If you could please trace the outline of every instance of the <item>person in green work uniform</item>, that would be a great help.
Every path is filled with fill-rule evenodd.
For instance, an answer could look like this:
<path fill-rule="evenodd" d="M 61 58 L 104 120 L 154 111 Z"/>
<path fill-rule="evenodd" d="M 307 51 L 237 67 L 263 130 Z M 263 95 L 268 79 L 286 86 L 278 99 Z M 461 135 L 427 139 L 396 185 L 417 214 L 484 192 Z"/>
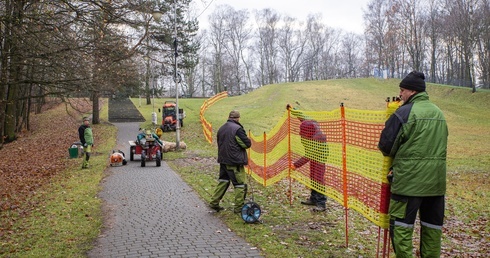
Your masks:
<path fill-rule="evenodd" d="M 247 193 L 247 186 L 245 182 L 246 174 L 244 166 L 248 164 L 248 158 L 246 150 L 251 147 L 251 141 L 248 137 L 243 127 L 240 123 L 240 113 L 234 110 L 230 112 L 227 122 L 221 126 L 217 133 L 218 153 L 218 157 L 217 162 L 220 164 L 219 179 L 213 195 L 210 202 L 210 208 L 218 212 L 224 208 L 219 205 L 231 182 L 233 184 L 235 197 L 234 204 L 234 213 L 240 213 Z"/>
<path fill-rule="evenodd" d="M 83 124 L 78 128 L 79 136 L 80 141 L 84 149 L 85 156 L 83 161 L 82 168 L 83 169 L 84 169 L 88 168 L 89 164 L 89 160 L 91 155 L 91 151 L 94 143 L 93 138 L 92 128 L 90 126 L 88 117 L 84 117 L 83 120 Z"/>
<path fill-rule="evenodd" d="M 412 71 L 400 83 L 400 95 L 404 103 L 389 117 L 381 134 L 378 146 L 383 155 L 393 158 L 391 170 L 388 179 L 391 183 L 391 197 L 389 207 L 391 241 L 397 257 L 413 257 L 413 250 L 412 237 L 417 213 L 419 213 L 420 223 L 420 251 L 421 257 L 440 257 L 442 230 L 445 206 L 446 178 L 446 165 L 448 130 L 445 118 L 441 110 L 435 105 L 429 101 L 429 97 L 426 91 L 425 76 L 422 72 Z"/>

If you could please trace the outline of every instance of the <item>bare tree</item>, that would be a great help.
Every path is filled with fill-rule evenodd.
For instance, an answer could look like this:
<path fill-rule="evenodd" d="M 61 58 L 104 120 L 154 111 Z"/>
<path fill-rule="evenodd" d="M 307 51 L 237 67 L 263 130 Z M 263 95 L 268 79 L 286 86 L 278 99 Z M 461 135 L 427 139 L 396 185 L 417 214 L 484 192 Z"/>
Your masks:
<path fill-rule="evenodd" d="M 471 17 L 474 1 L 455 0 L 457 1 L 446 1 L 446 7 L 447 13 L 445 21 L 446 25 L 445 30 L 446 35 L 451 38 L 452 41 L 456 43 L 451 45 L 454 47 L 455 53 L 453 60 L 452 60 L 457 66 L 452 68 L 457 77 L 455 83 L 458 85 L 472 88 L 474 92 L 475 88 L 473 74 L 473 45 L 475 41 L 474 37 L 473 26 Z"/>
<path fill-rule="evenodd" d="M 303 68 L 304 72 L 304 80 L 316 80 L 320 79 L 320 74 L 321 56 L 324 51 L 325 37 L 326 35 L 325 30 L 326 30 L 325 26 L 321 21 L 321 17 L 320 13 L 315 15 L 309 15 L 307 19 L 306 26 L 306 31 L 305 33 L 308 39 L 306 57 L 305 64 Z"/>
<path fill-rule="evenodd" d="M 442 39 L 442 22 L 440 8 L 442 3 L 438 0 L 429 0 L 428 5 L 429 6 L 428 11 L 427 30 L 426 28 L 427 37 L 429 42 L 428 46 L 428 50 L 430 58 L 430 66 L 429 75 L 428 81 L 434 82 L 439 82 L 438 77 L 437 70 L 438 56 L 438 52 L 440 52 L 440 47 Z"/>
<path fill-rule="evenodd" d="M 227 16 L 225 16 L 225 29 L 226 41 L 225 48 L 226 52 L 230 58 L 232 69 L 232 74 L 234 78 L 233 83 L 230 85 L 231 91 L 236 91 L 239 95 L 243 91 L 242 86 L 246 88 L 251 86 L 251 79 L 248 66 L 243 56 L 249 40 L 251 36 L 251 29 L 248 25 L 249 15 L 247 10 L 235 10 L 227 5 L 226 10 Z M 248 78 L 247 82 L 244 85 L 243 77 Z M 241 69 L 243 65 L 245 69 Z M 246 71 L 247 75 L 244 74 Z"/>
<path fill-rule="evenodd" d="M 225 9 L 221 8 L 216 8 L 214 12 L 210 15 L 209 20 L 210 25 L 208 38 L 210 42 L 212 49 L 211 53 L 212 57 L 212 65 L 213 77 L 214 93 L 216 94 L 226 89 L 223 83 L 224 63 L 224 59 L 226 39 L 226 35 L 224 23 L 225 23 L 224 18 L 226 16 Z"/>
<path fill-rule="evenodd" d="M 339 74 L 340 72 L 342 78 L 356 78 L 360 72 L 361 58 L 360 54 L 363 44 L 361 36 L 353 33 L 348 33 L 342 37 L 342 43 L 340 51 L 340 57 L 342 61 L 339 70 L 340 68 Z"/>
<path fill-rule="evenodd" d="M 472 20 L 475 23 L 474 30 L 476 42 L 476 48 L 478 55 L 478 61 L 476 68 L 479 72 L 481 76 L 480 78 L 482 87 L 487 89 L 490 88 L 490 0 L 481 0 L 479 5 L 476 6 L 474 16 Z"/>
<path fill-rule="evenodd" d="M 389 7 L 386 0 L 374 0 L 368 4 L 367 8 L 364 12 L 364 18 L 366 26 L 365 37 L 366 35 L 366 50 L 365 52 L 368 65 L 372 67 L 375 71 L 381 72 L 389 67 L 389 61 L 385 59 L 385 52 L 389 49 L 385 46 L 386 42 L 385 38 L 388 37 L 388 43 L 395 41 L 395 34 L 392 26 L 389 32 L 389 24 L 387 20 L 390 16 L 387 16 Z"/>
<path fill-rule="evenodd" d="M 285 81 L 290 82 L 299 81 L 301 68 L 304 60 L 305 47 L 307 42 L 307 37 L 304 36 L 305 33 L 300 30 L 299 28 L 302 24 L 295 19 L 288 16 L 283 16 L 283 25 L 280 31 L 279 36 L 279 46 L 281 50 L 281 58 L 283 62 L 284 66 L 285 76 L 284 74 Z"/>
<path fill-rule="evenodd" d="M 258 37 L 258 50 L 260 61 L 261 85 L 277 83 L 279 79 L 277 63 L 278 51 L 278 45 L 277 41 L 278 37 L 278 24 L 280 20 L 280 14 L 271 9 L 264 9 L 255 13 L 255 18 L 258 28 L 259 39 Z"/>

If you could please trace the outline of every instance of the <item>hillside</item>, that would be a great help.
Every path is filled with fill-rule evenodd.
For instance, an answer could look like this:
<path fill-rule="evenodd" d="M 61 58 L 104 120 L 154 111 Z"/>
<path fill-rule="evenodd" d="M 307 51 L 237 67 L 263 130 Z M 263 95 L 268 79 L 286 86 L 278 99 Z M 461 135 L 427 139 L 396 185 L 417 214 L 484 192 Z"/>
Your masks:
<path fill-rule="evenodd" d="M 332 110 L 340 107 L 340 103 L 344 103 L 345 107 L 353 109 L 384 110 L 386 106 L 385 101 L 386 97 L 399 95 L 398 80 L 380 80 L 371 78 L 369 79 L 348 79 L 281 84 L 265 86 L 245 95 L 226 98 L 210 108 L 205 115 L 212 124 L 218 126 L 222 123 L 225 115 L 232 109 L 239 109 L 242 114 L 241 123 L 256 136 L 269 130 L 274 126 L 285 111 L 286 104 L 289 103 L 300 109 L 313 110 Z M 470 89 L 428 84 L 427 90 L 431 100 L 441 108 L 446 117 L 450 133 L 448 155 L 450 168 L 454 170 L 456 166 L 468 165 L 480 171 L 490 171 L 490 156 L 485 153 L 490 153 L 490 95 L 490 91 L 480 91 L 472 94 Z"/>
<path fill-rule="evenodd" d="M 443 246 L 443 257 L 452 257 L 464 254 L 468 257 L 484 257 L 490 254 L 490 232 L 488 228 L 489 215 L 490 191 L 490 124 L 490 91 L 480 91 L 472 94 L 470 89 L 428 84 L 427 91 L 432 101 L 439 106 L 446 116 L 450 133 L 448 147 L 448 184 Z M 267 132 L 274 126 L 285 111 L 285 105 L 289 103 L 301 109 L 314 110 L 330 110 L 338 108 L 342 102 L 346 108 L 361 109 L 384 110 L 386 97 L 399 95 L 398 80 L 354 79 L 281 84 L 265 86 L 246 95 L 229 97 L 218 102 L 205 113 L 206 119 L 211 122 L 215 131 L 225 121 L 229 110 L 238 109 L 242 114 L 240 122 L 255 135 Z M 265 202 L 270 209 L 282 209 L 281 199 L 284 203 L 284 196 L 276 196 L 283 189 L 271 187 L 264 189 Z M 315 219 L 308 216 L 293 223 L 297 226 Z M 328 221 L 342 212 L 334 209 L 326 219 Z M 209 182 L 213 182 L 216 171 L 209 170 Z M 182 106 L 193 105 L 192 100 L 182 100 Z M 176 168 L 183 172 L 193 168 L 180 167 L 181 162 Z M 197 165 L 201 175 L 208 171 Z M 287 207 L 289 213 L 293 212 L 298 207 Z M 309 245 L 303 241 L 296 239 L 299 245 Z M 234 223 L 233 218 L 225 218 L 230 223 Z M 187 135 L 191 129 L 187 128 L 183 137 Z M 202 187 L 202 182 L 197 182 L 197 188 Z M 362 241 L 359 245 L 372 245 Z M 204 199 L 207 194 L 203 191 L 202 195 Z M 270 201 L 276 197 L 278 201 Z M 280 225 L 282 221 L 274 221 Z M 188 179 L 191 184 L 194 180 Z M 299 196 L 294 198 L 304 198 Z"/>
<path fill-rule="evenodd" d="M 49 241 L 49 249 L 57 255 L 63 250 L 72 254 L 91 247 L 86 245 L 96 236 L 101 218 L 95 193 L 100 190 L 98 184 L 107 165 L 106 155 L 113 147 L 115 136 L 114 128 L 104 122 L 96 127 L 98 155 L 94 155 L 94 169 L 91 173 L 73 168 L 79 166 L 79 160 L 68 160 L 66 147 L 77 137 L 76 130 L 79 124 L 80 114 L 68 115 L 63 105 L 48 112 L 33 117 L 33 131 L 22 135 L 19 141 L 4 146 L 0 153 L 1 195 L 0 206 L 1 210 L 0 237 L 3 251 L 14 254 L 20 250 L 36 250 L 34 243 Z M 468 89 L 464 89 L 438 85 L 428 85 L 428 92 L 431 98 L 445 113 L 450 132 L 448 160 L 448 185 L 446 217 L 443 242 L 443 257 L 486 257 L 490 255 L 490 232 L 488 225 L 490 210 L 490 155 L 490 90 L 473 93 Z M 346 108 L 384 110 L 386 97 L 398 95 L 398 80 L 354 79 L 281 84 L 264 86 L 246 95 L 230 97 L 216 103 L 205 115 L 216 130 L 226 119 L 228 112 L 234 108 L 242 112 L 241 122 L 256 135 L 271 129 L 285 111 L 285 105 L 289 103 L 301 109 L 316 110 L 330 110 L 338 108 L 342 102 Z M 345 255 L 343 225 L 335 222 L 343 219 L 343 210 L 330 201 L 329 212 L 322 216 L 311 215 L 300 205 L 289 206 L 284 190 L 287 186 L 283 184 L 271 187 L 256 189 L 255 199 L 264 207 L 265 224 L 252 226 L 243 224 L 241 220 L 232 214 L 224 213 L 219 215 L 231 229 L 262 248 L 265 254 L 275 257 L 319 257 L 318 253 L 332 252 Z M 189 147 L 185 152 L 166 154 L 165 160 L 206 200 L 217 175 L 215 158 L 216 147 L 204 141 L 199 120 L 199 109 L 204 99 L 181 99 L 180 104 L 187 114 L 181 136 Z M 347 251 L 354 256 L 372 257 L 377 229 L 352 212 L 351 244 Z M 139 108 L 147 121 L 151 121 L 152 105 L 145 105 Z M 49 229 L 57 233 L 44 232 L 45 218 L 49 218 Z M 164 136 L 165 140 L 175 140 L 175 133 L 168 132 Z M 155 106 L 160 107 L 167 99 L 156 99 Z M 73 216 L 82 215 L 83 219 L 73 223 Z M 67 209 L 65 205 L 75 205 L 81 209 Z M 67 225 L 76 227 L 76 231 L 63 229 Z M 61 135 L 68 138 L 45 141 Z M 53 190 L 58 184 L 63 191 Z M 305 189 L 300 188 L 298 192 L 308 193 Z M 293 198 L 305 198 L 300 194 Z M 84 189 L 83 194 L 77 193 L 80 189 Z M 61 247 L 52 245 L 59 242 Z M 50 214 L 41 216 L 37 213 Z"/>

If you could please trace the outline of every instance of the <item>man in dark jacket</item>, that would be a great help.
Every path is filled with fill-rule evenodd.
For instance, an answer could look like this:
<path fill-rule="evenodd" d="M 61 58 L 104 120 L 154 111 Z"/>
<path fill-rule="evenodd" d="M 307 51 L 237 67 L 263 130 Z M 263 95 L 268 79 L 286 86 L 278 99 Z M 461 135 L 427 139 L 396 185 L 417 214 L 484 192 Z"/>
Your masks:
<path fill-rule="evenodd" d="M 220 164 L 219 181 L 210 202 L 210 207 L 216 211 L 219 211 L 223 209 L 219 204 L 227 190 L 231 182 L 234 187 L 235 198 L 234 203 L 234 212 L 239 214 L 244 203 L 247 191 L 247 186 L 245 182 L 246 178 L 246 174 L 244 166 L 248 164 L 248 157 L 245 149 L 251 148 L 251 141 L 248 137 L 243 127 L 239 122 L 240 114 L 238 111 L 231 111 L 226 123 L 220 127 L 217 134 L 218 152 L 218 163 Z"/>
<path fill-rule="evenodd" d="M 407 75 L 400 83 L 400 95 L 404 103 L 386 122 L 385 127 L 381 134 L 378 146 L 383 155 L 393 158 L 389 181 L 391 181 L 391 197 L 389 209 L 390 221 L 390 234 L 396 257 L 413 257 L 413 250 L 412 238 L 417 212 L 419 213 L 421 227 L 420 246 L 421 257 L 440 257 L 441 241 L 445 202 L 444 197 L 446 189 L 446 163 L 448 128 L 442 111 L 435 105 L 429 101 L 429 96 L 425 91 L 426 87 L 424 74 L 414 71 Z"/>

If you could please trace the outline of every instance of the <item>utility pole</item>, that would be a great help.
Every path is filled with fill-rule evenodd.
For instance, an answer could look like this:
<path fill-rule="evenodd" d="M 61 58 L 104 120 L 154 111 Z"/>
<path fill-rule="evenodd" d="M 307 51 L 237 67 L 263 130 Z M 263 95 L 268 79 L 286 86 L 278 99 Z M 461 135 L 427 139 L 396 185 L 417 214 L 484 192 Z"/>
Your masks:
<path fill-rule="evenodd" d="M 174 0 L 174 59 L 175 61 L 174 80 L 176 84 L 176 110 L 177 114 L 176 133 L 176 150 L 180 150 L 180 114 L 181 116 L 179 109 L 179 95 L 180 89 L 179 89 L 181 78 L 178 72 L 178 68 L 177 59 L 178 55 L 177 26 L 177 21 L 176 8 L 177 10 L 176 0 Z"/>

